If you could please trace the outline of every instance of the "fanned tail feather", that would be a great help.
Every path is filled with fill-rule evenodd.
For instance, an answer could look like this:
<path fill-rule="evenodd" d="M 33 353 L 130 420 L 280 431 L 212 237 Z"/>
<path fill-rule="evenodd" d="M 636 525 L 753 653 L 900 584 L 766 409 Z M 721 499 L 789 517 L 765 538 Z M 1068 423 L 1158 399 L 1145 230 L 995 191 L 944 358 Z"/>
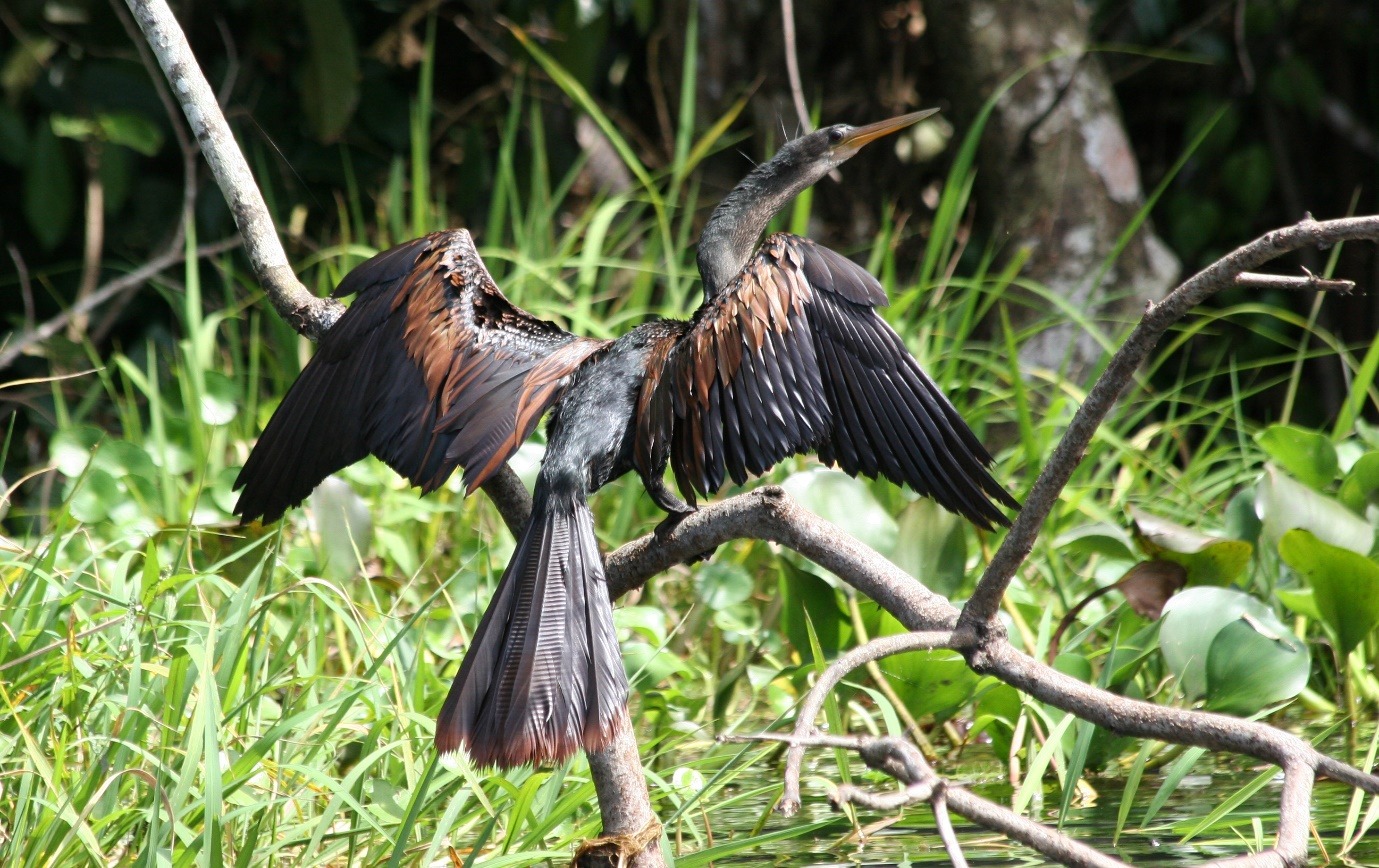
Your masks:
<path fill-rule="evenodd" d="M 442 754 L 464 747 L 476 765 L 507 767 L 565 761 L 578 749 L 595 750 L 605 746 L 616 733 L 629 690 L 612 621 L 612 611 L 590 511 L 582 499 L 552 498 L 538 489 L 531 518 L 485 612 L 439 716 L 436 731 L 436 746 Z"/>

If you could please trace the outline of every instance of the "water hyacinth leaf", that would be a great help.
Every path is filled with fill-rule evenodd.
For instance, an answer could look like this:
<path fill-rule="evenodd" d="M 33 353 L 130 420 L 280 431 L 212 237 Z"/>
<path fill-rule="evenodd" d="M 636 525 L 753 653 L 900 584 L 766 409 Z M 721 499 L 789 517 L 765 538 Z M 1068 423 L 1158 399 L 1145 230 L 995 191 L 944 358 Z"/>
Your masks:
<path fill-rule="evenodd" d="M 614 623 L 621 630 L 625 630 L 642 636 L 652 643 L 658 645 L 662 644 L 667 640 L 669 633 L 666 613 L 658 607 L 636 605 L 632 606 L 621 606 L 614 609 Z"/>
<path fill-rule="evenodd" d="M 1363 514 L 1368 506 L 1379 505 L 1379 452 L 1368 452 L 1359 458 L 1351 467 L 1344 477 L 1337 496 L 1344 505 L 1358 514 Z"/>
<path fill-rule="evenodd" d="M 872 494 L 866 482 L 838 471 L 822 468 L 813 468 L 792 475 L 782 483 L 782 488 L 805 508 L 829 521 L 870 547 L 888 555 L 893 551 L 897 535 L 897 523 Z"/>
<path fill-rule="evenodd" d="M 692 679 L 700 676 L 675 654 L 661 652 L 660 647 L 638 640 L 624 643 L 622 647 L 623 664 L 629 679 L 639 689 L 651 688 L 674 675 Z"/>
<path fill-rule="evenodd" d="M 1364 555 L 1371 551 L 1374 541 L 1374 528 L 1338 501 L 1299 483 L 1273 465 L 1268 465 L 1257 487 L 1256 506 L 1262 520 L 1264 537 L 1276 545 L 1289 530 L 1306 529 L 1323 542 Z"/>
<path fill-rule="evenodd" d="M 1315 594 L 1311 588 L 1276 588 L 1273 593 L 1274 597 L 1290 610 L 1299 615 L 1317 621 L 1323 621 L 1323 617 L 1317 605 Z"/>
<path fill-rule="evenodd" d="M 895 564 L 935 592 L 950 597 L 961 585 L 964 578 L 967 557 L 966 536 L 961 519 L 938 506 L 935 502 L 926 498 L 910 503 L 901 514 L 897 526 L 897 540 L 891 559 Z"/>
<path fill-rule="evenodd" d="M 1224 586 L 1235 580 L 1248 566 L 1253 550 L 1252 544 L 1241 540 L 1207 535 L 1137 509 L 1131 509 L 1135 537 L 1142 551 L 1152 558 L 1179 564 L 1186 572 L 1186 584 Z"/>
<path fill-rule="evenodd" d="M 372 518 L 368 506 L 348 483 L 336 476 L 329 476 L 311 493 L 310 504 L 316 528 L 320 538 L 323 560 L 323 573 L 329 578 L 344 578 L 354 575 L 361 559 L 367 556 L 372 542 L 373 532 Z"/>
<path fill-rule="evenodd" d="M 1227 536 L 1253 544 L 1257 542 L 1263 527 L 1256 510 L 1255 490 L 1251 489 L 1243 489 L 1235 494 L 1228 503 L 1225 512 L 1225 532 Z"/>
<path fill-rule="evenodd" d="M 52 249 L 66 237 L 75 211 L 77 195 L 72 169 L 68 162 L 64 148 L 48 123 L 39 122 L 32 138 L 23 180 L 23 196 L 24 214 L 34 235 L 45 249 Z"/>
<path fill-rule="evenodd" d="M 61 474 L 73 478 L 80 475 L 92 458 L 92 451 L 105 435 L 103 431 L 92 426 L 74 426 L 63 428 L 56 432 L 50 442 L 49 453 L 50 459 Z"/>
<path fill-rule="evenodd" d="M 22 117 L 14 107 L 6 103 L 0 102 L 0 161 L 17 168 L 24 164 L 28 153 L 28 132 Z"/>
<path fill-rule="evenodd" d="M 72 516 L 81 522 L 92 524 L 106 520 L 110 515 L 111 508 L 123 500 L 123 491 L 117 479 L 103 470 L 93 468 L 82 478 L 80 486 L 72 493 L 69 502 L 69 508 Z"/>
<path fill-rule="evenodd" d="M 1272 460 L 1289 473 L 1292 477 L 1314 489 L 1321 490 L 1331 483 L 1337 473 L 1339 464 L 1336 449 L 1329 437 L 1317 432 L 1291 425 L 1274 424 L 1256 434 L 1256 441 Z"/>
<path fill-rule="evenodd" d="M 92 466 L 105 470 L 118 477 L 136 477 L 151 480 L 156 479 L 157 471 L 153 461 L 142 447 L 132 441 L 120 439 L 103 442 L 92 457 Z"/>
<path fill-rule="evenodd" d="M 301 11 L 307 27 L 308 48 L 302 69 L 302 105 L 314 133 L 321 142 L 328 143 L 337 140 L 348 125 L 357 106 L 359 91 L 356 40 L 339 0 L 301 0 Z"/>
<path fill-rule="evenodd" d="M 975 740 L 978 735 L 985 734 L 990 737 L 993 753 L 999 758 L 1009 757 L 1015 727 L 1022 710 L 1022 702 L 1019 692 L 1014 688 L 987 676 L 981 681 L 974 704 L 974 716 L 969 738 Z"/>
<path fill-rule="evenodd" d="M 1206 659 L 1207 709 L 1244 716 L 1253 714 L 1271 705 L 1291 699 L 1306 686 L 1310 670 L 1309 648 L 1270 612 L 1267 618 L 1258 618 L 1247 614 L 1223 627 L 1213 639 Z"/>
<path fill-rule="evenodd" d="M 1279 545 L 1280 555 L 1286 563 L 1304 577 L 1313 592 L 1314 603 L 1322 621 L 1333 632 L 1340 652 L 1347 655 L 1370 635 L 1379 623 L 1379 564 L 1352 551 L 1329 544 L 1305 530 L 1293 530 L 1285 534 Z"/>
<path fill-rule="evenodd" d="M 1187 570 L 1179 564 L 1164 560 L 1155 559 L 1136 564 L 1117 582 L 1116 587 L 1123 594 L 1131 608 L 1142 617 L 1152 620 L 1159 619 L 1168 600 L 1187 583 Z"/>
<path fill-rule="evenodd" d="M 729 562 L 714 561 L 701 566 L 694 574 L 694 581 L 697 595 L 702 603 L 712 611 L 716 612 L 746 601 L 751 596 L 754 586 L 752 576 L 740 565 Z"/>
<path fill-rule="evenodd" d="M 888 657 L 879 662 L 880 669 L 887 677 L 892 687 L 914 717 L 932 715 L 940 719 L 946 719 L 961 710 L 975 693 L 980 677 L 969 668 L 961 655 L 953 651 L 941 649 L 930 651 L 908 652 Z"/>
<path fill-rule="evenodd" d="M 780 566 L 779 591 L 782 597 L 781 626 L 794 649 L 809 648 L 809 627 L 812 623 L 818 642 L 825 655 L 830 657 L 851 642 L 853 634 L 851 620 L 843 608 L 840 592 L 823 579 L 782 559 Z"/>
<path fill-rule="evenodd" d="M 1172 598 L 1165 607 L 1160 625 L 1160 646 L 1165 662 L 1175 676 L 1184 695 L 1192 701 L 1208 696 L 1207 664 L 1213 641 L 1225 627 L 1247 616 L 1262 624 L 1277 624 L 1277 619 L 1267 605 L 1243 592 L 1233 589 L 1205 586 L 1185 589 Z"/>
<path fill-rule="evenodd" d="M 200 416 L 205 425 L 220 426 L 228 424 L 235 418 L 237 411 L 236 403 L 238 392 L 235 384 L 228 376 L 216 371 L 205 371 L 204 376 L 204 389 L 200 397 Z"/>
<path fill-rule="evenodd" d="M 1066 554 L 1098 554 L 1112 559 L 1132 561 L 1137 560 L 1133 542 L 1123 529 L 1110 523 L 1097 523 L 1076 528 L 1061 535 L 1055 541 L 1055 547 Z"/>

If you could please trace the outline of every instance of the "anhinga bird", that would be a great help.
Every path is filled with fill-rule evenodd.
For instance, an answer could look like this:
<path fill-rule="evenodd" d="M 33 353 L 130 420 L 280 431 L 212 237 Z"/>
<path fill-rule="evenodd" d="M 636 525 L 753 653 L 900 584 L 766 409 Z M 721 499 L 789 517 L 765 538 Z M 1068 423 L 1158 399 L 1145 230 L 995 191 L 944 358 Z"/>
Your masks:
<path fill-rule="evenodd" d="M 984 528 L 1008 522 L 992 501 L 1017 509 L 1019 505 L 986 471 L 992 458 L 875 308 L 889 301 L 876 279 L 849 259 L 800 237 L 778 233 L 757 244 L 770 219 L 790 200 L 870 142 L 931 114 L 927 110 L 860 127 L 837 125 L 797 138 L 752 172 L 714 209 L 697 249 L 705 299 L 690 321 L 651 321 L 612 342 L 577 337 L 512 305 L 495 286 L 464 230 L 438 232 L 380 253 L 347 274 L 334 293 L 359 297 L 326 336 L 272 418 L 236 482 L 239 516 L 270 521 L 304 499 L 325 476 L 372 453 L 428 492 L 460 466 L 469 493 L 502 466 L 550 409 L 547 447 L 535 489 L 532 514 L 475 634 L 437 721 L 436 744 L 443 753 L 465 746 L 476 764 L 507 766 L 564 760 L 579 748 L 598 749 L 612 737 L 629 693 L 587 497 L 634 468 L 654 501 L 673 516 L 693 510 L 664 484 L 668 464 L 686 500 L 716 492 L 728 476 L 739 484 L 790 455 L 810 451 L 846 472 L 901 482 Z"/>

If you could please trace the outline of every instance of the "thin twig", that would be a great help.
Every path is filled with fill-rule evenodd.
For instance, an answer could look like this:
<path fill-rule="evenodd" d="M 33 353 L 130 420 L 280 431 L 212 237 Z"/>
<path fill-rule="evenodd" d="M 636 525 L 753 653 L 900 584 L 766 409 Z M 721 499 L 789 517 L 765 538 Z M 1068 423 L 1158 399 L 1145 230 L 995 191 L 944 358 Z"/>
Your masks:
<path fill-rule="evenodd" d="M 101 146 L 99 142 L 90 140 L 83 143 L 83 161 L 86 177 L 83 252 L 81 273 L 75 303 L 79 304 L 95 290 L 100 276 L 102 255 L 104 247 L 104 186 L 100 176 Z M 84 313 L 70 318 L 68 333 L 71 340 L 78 341 L 86 334 L 87 317 Z"/>
<path fill-rule="evenodd" d="M 25 330 L 33 330 L 36 319 L 36 310 L 30 275 L 25 261 L 19 249 L 12 242 L 7 244 L 7 250 L 15 266 L 19 282 L 24 313 L 24 324 Z"/>
<path fill-rule="evenodd" d="M 1194 307 L 1221 289 L 1234 285 L 1238 276 L 1285 254 L 1309 246 L 1327 246 L 1348 240 L 1379 240 L 1379 216 L 1347 218 L 1318 222 L 1309 216 L 1297 224 L 1268 233 L 1229 254 L 1188 279 L 1158 303 L 1148 305 L 1146 313 L 1116 353 L 1081 405 L 1025 500 L 1025 504 L 962 611 L 958 629 L 980 632 L 997 629 L 996 618 L 1008 583 L 1029 554 L 1042 527 L 1099 426 L 1164 332 Z"/>
<path fill-rule="evenodd" d="M 807 134 L 814 131 L 802 90 L 802 86 L 797 57 L 795 23 L 793 5 L 793 0 L 780 0 L 782 18 L 783 44 L 788 77 L 792 96 L 802 134 Z"/>
<path fill-rule="evenodd" d="M 1292 276 L 1252 273 L 1242 273 L 1236 276 L 1233 282 L 1234 287 L 1264 290 L 1278 289 L 1300 291 L 1328 292 L 1345 295 L 1354 291 L 1356 284 L 1352 280 L 1323 278 L 1309 272 L 1303 276 Z"/>
<path fill-rule="evenodd" d="M 878 603 L 912 630 L 942 630 L 955 623 L 956 610 L 946 601 L 835 526 L 798 507 L 779 488 L 767 487 L 701 508 L 664 534 L 649 534 L 614 551 L 604 558 L 612 595 L 618 596 L 667 568 L 734 538 L 752 538 L 776 541 L 820 563 Z M 1262 723 L 1128 699 L 1080 682 L 1024 655 L 1002 638 L 990 634 L 975 645 L 953 642 L 954 649 L 969 654 L 975 646 L 983 652 L 968 659 L 984 674 L 990 674 L 1041 701 L 1118 733 L 1242 754 L 1284 766 L 1301 762 L 1330 778 L 1379 795 L 1379 778 L 1318 752 L 1303 740 Z M 954 806 L 956 812 L 974 819 L 973 815 Z M 1120 864 L 1085 861 L 1076 864 Z M 807 718 L 803 706 L 798 719 Z"/>
<path fill-rule="evenodd" d="M 126 0 L 129 7 L 168 80 L 233 215 L 254 271 L 280 316 L 306 337 L 317 340 L 338 318 L 344 307 L 337 300 L 314 297 L 298 280 L 290 267 L 265 203 L 211 89 L 165 0 Z"/>
<path fill-rule="evenodd" d="M 824 670 L 801 704 L 796 716 L 794 736 L 800 738 L 814 733 L 814 721 L 818 716 L 829 694 L 849 673 L 866 664 L 898 653 L 947 647 L 953 638 L 948 632 L 932 631 L 901 634 L 875 639 L 840 656 Z M 793 742 L 787 752 L 784 775 L 784 786 L 778 809 L 783 815 L 792 816 L 799 811 L 800 804 L 800 790 L 799 781 L 804 751 L 803 743 Z"/>
<path fill-rule="evenodd" d="M 180 248 L 165 253 L 147 262 L 130 272 L 103 285 L 81 301 L 64 310 L 42 324 L 0 345 L 0 370 L 5 369 L 32 346 L 48 339 L 62 329 L 73 316 L 88 313 L 122 291 L 142 284 L 162 271 L 183 261 L 184 253 Z M 242 241 L 238 235 L 201 246 L 196 251 L 197 260 L 218 255 L 241 245 Z"/>

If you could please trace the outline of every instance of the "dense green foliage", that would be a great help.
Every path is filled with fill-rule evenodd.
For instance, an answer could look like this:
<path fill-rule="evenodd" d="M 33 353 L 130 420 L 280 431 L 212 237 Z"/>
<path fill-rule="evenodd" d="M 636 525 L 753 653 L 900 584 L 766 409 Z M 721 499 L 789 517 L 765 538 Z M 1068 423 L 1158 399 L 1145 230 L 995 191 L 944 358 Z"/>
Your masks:
<path fill-rule="evenodd" d="M 375 460 L 355 466 L 272 529 L 235 527 L 230 481 L 309 349 L 269 312 L 237 258 L 226 254 L 159 281 L 135 309 L 159 312 L 110 348 L 85 341 L 52 350 L 56 380 L 14 384 L 37 410 L 11 414 L 0 462 L 17 485 L 0 546 L 0 857 L 8 864 L 428 864 L 451 857 L 464 865 L 563 864 L 573 843 L 598 831 L 587 765 L 491 776 L 430 752 L 431 724 L 471 631 L 514 543 L 489 503 L 450 486 L 423 500 Z M 1014 641 L 1063 670 L 1126 695 L 1347 729 L 1356 759 L 1375 759 L 1368 732 L 1349 726 L 1379 706 L 1375 524 L 1379 522 L 1379 436 L 1365 424 L 1379 352 L 1353 347 L 1275 300 L 1237 300 L 1189 322 L 1164 345 L 1092 446 L 1004 607 Z M 294 237 L 303 276 L 322 291 L 370 251 L 464 217 L 483 230 L 484 257 L 513 301 L 588 335 L 612 336 L 650 315 L 686 313 L 697 296 L 691 241 L 697 224 L 701 162 L 737 142 L 728 132 L 744 103 L 705 121 L 692 88 L 682 92 L 666 160 L 651 161 L 595 96 L 571 41 L 556 56 L 532 41 L 503 43 L 522 56 L 486 132 L 438 121 L 430 101 L 447 59 L 424 45 L 410 74 L 360 55 L 361 89 L 394 87 L 358 114 L 378 135 L 338 148 L 307 144 L 339 132 L 346 96 L 318 109 L 288 162 L 312 181 L 339 177 L 334 199 L 304 207 L 311 226 Z M 720 745 L 712 737 L 785 720 L 824 659 L 899 625 L 814 565 L 763 543 L 724 546 L 710 563 L 661 575 L 616 611 L 653 795 L 680 866 L 705 865 L 786 837 L 843 836 L 847 822 L 725 821 L 743 806 L 766 806 L 778 790 L 772 750 Z M 975 129 L 956 141 L 923 235 L 887 204 L 867 205 L 876 233 L 849 251 L 882 277 L 894 304 L 885 313 L 998 456 L 997 473 L 1018 497 L 1032 481 L 1082 396 L 1082 385 L 1015 368 L 1018 350 L 1043 324 L 1013 332 L 1005 312 L 1041 292 L 967 231 Z M 1074 801 L 1083 772 L 1123 773 L 1128 791 L 1149 786 L 1148 769 L 1166 770 L 1148 812 L 1120 810 L 1126 837 L 1161 835 L 1154 816 L 1202 753 L 1122 741 L 969 672 L 953 654 L 902 655 L 847 683 L 828 710 L 831 726 L 921 736 L 949 763 L 976 752 L 976 775 L 1011 778 L 1016 806 Z M 855 481 L 799 458 L 768 477 L 950 599 L 964 598 L 996 540 L 887 484 Z M 594 192 L 568 141 L 547 132 L 552 103 L 595 119 L 632 183 L 620 192 Z M 619 481 L 595 499 L 599 535 L 609 549 L 650 530 L 661 517 L 634 480 Z M 1287 424 L 1315 359 L 1346 370 L 1342 413 L 1323 431 Z M 1175 836 L 1256 842 L 1251 820 L 1230 801 Z M 107 154 L 157 139 L 98 111 L 86 126 L 34 126 L 102 139 Z M 1161 621 L 1145 615 L 1138 592 L 1168 575 L 1185 584 Z M 301 189 L 280 179 L 265 148 L 251 148 L 284 219 Z M 300 75 L 303 98 L 344 75 L 319 44 L 302 55 L 327 65 Z M 1320 829 L 1333 854 L 1374 818 L 1357 799 L 1343 829 Z M 226 231 L 223 218 L 208 212 L 187 223 L 188 245 Z M 606 10 L 607 23 L 643 28 L 636 3 Z M 66 244 L 59 214 L 43 214 L 34 229 Z M 806 195 L 784 222 L 803 229 L 816 211 Z M 161 230 L 116 207 L 121 232 Z M 821 778 L 857 774 L 830 755 L 817 766 Z M 1261 395 L 1285 396 L 1263 420 L 1251 417 Z M 450 146 L 470 156 L 457 168 L 432 162 Z M 1049 297 L 1048 322 L 1083 316 Z M 1246 332 L 1254 344 L 1241 354 L 1220 337 Z M 516 462 L 530 475 L 540 450 L 533 445 Z M 132 197 L 178 194 L 130 184 Z M 692 49 L 681 74 L 693 81 Z"/>

